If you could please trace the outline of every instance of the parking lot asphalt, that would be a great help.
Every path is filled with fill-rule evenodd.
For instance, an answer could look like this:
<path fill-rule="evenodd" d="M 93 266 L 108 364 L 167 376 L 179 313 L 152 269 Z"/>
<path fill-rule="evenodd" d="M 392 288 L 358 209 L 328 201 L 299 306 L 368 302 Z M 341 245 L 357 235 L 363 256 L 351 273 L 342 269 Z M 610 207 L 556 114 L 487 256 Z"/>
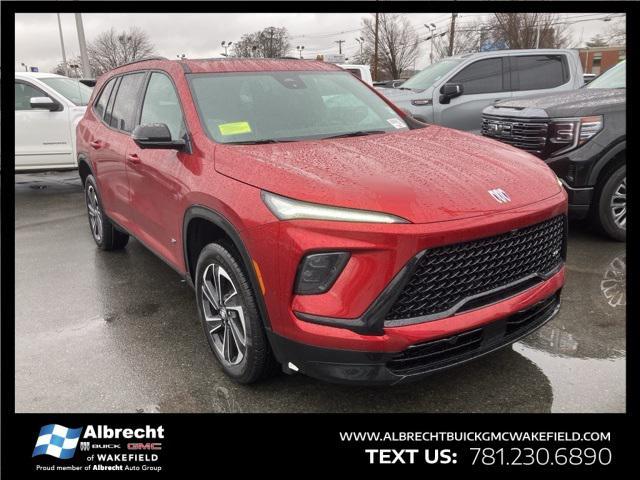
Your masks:
<path fill-rule="evenodd" d="M 353 387 L 329 384 L 300 375 L 280 375 L 257 385 L 243 386 L 231 382 L 218 367 L 204 337 L 197 316 L 193 291 L 178 274 L 133 239 L 122 252 L 103 252 L 96 248 L 89 231 L 81 185 L 76 172 L 16 175 L 15 246 L 15 411 L 21 412 L 625 412 L 625 300 L 626 266 L 625 245 L 607 240 L 580 224 L 570 223 L 566 284 L 558 316 L 531 336 L 496 353 L 434 375 L 418 383 L 387 387 Z"/>

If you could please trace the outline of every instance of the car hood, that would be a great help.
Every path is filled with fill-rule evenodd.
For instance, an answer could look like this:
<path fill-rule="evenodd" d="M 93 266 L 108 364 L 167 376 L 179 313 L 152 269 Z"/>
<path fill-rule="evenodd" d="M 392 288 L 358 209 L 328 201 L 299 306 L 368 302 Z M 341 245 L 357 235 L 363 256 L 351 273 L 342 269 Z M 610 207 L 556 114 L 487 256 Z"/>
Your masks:
<path fill-rule="evenodd" d="M 419 90 L 396 88 L 378 88 L 377 91 L 390 100 L 394 103 L 408 102 L 413 99 L 424 98 L 428 99 L 432 98 L 433 90 L 434 89 L 430 88 L 425 90 Z"/>
<path fill-rule="evenodd" d="M 536 117 L 551 118 L 595 115 L 623 109 L 626 105 L 626 89 L 608 89 L 582 88 L 577 90 L 552 94 L 537 95 L 520 97 L 500 102 L 487 108 L 483 113 L 531 118 Z"/>
<path fill-rule="evenodd" d="M 554 173 L 539 159 L 523 151 L 496 141 L 467 133 L 432 125 L 423 129 L 349 138 L 255 145 L 218 145 L 215 152 L 215 166 L 220 173 L 265 190 L 292 198 L 321 204 L 391 213 L 415 223 L 423 223 L 452 220 L 508 210 L 543 200 L 561 191 Z M 510 202 L 498 203 L 488 191 L 502 188 L 511 198 Z"/>

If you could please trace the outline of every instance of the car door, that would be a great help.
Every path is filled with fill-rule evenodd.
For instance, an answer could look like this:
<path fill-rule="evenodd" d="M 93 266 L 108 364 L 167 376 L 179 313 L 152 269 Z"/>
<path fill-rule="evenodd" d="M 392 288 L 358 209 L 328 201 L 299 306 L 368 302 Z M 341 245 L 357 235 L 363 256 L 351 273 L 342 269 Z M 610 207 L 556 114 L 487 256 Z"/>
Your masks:
<path fill-rule="evenodd" d="M 516 97 L 527 95 L 532 95 L 558 91 L 572 89 L 572 81 L 567 56 L 562 54 L 546 54 L 544 55 L 516 55 L 509 58 L 510 64 L 511 80 L 513 88 L 513 96 Z"/>
<path fill-rule="evenodd" d="M 117 79 L 112 90 L 103 116 L 101 125 L 92 132 L 89 142 L 92 149 L 91 155 L 95 165 L 99 190 L 104 209 L 109 218 L 136 235 L 136 227 L 131 209 L 130 192 L 126 169 L 126 154 L 133 144 L 131 133 L 136 120 L 139 102 L 146 72 L 135 72 L 122 75 Z"/>
<path fill-rule="evenodd" d="M 34 84 L 25 80 L 15 80 L 15 163 L 16 169 L 27 169 L 61 167 L 67 167 L 76 165 L 73 155 L 72 140 L 69 117 L 69 109 L 60 101 L 56 99 Z M 59 109 L 55 111 L 31 108 L 30 101 L 34 97 L 50 97 L 57 104 Z"/>
<path fill-rule="evenodd" d="M 137 237 L 167 261 L 177 267 L 181 264 L 182 254 L 178 240 L 180 237 L 184 211 L 182 203 L 186 190 L 183 180 L 189 173 L 184 162 L 188 160 L 189 153 L 168 149 L 142 149 L 132 142 L 127 151 L 127 168 L 131 197 L 138 233 Z M 184 116 L 176 89 L 168 74 L 158 71 L 152 71 L 149 77 L 141 107 L 139 124 L 163 123 L 167 125 L 174 140 L 187 137 Z"/>
<path fill-rule="evenodd" d="M 452 76 L 446 83 L 458 83 L 463 86 L 463 94 L 450 99 L 449 103 L 441 102 L 440 93 L 441 84 L 434 92 L 433 102 L 434 106 L 435 123 L 449 127 L 468 131 L 479 132 L 481 127 L 481 113 L 483 109 L 491 104 L 512 97 L 509 88 L 509 78 L 503 57 L 491 57 L 474 61 Z"/>

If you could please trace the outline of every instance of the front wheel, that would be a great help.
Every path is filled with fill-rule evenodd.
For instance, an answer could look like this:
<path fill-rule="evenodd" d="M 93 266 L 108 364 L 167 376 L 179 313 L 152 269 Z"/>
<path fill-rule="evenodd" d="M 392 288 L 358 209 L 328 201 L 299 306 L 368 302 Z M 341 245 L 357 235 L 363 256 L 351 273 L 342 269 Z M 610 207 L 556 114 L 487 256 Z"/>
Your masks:
<path fill-rule="evenodd" d="M 596 219 L 599 226 L 604 233 L 610 237 L 618 241 L 626 241 L 626 222 L 627 218 L 626 197 L 626 166 L 623 165 L 615 170 L 606 180 L 599 191 L 597 199 L 597 212 Z"/>
<path fill-rule="evenodd" d="M 118 230 L 109 219 L 105 215 L 98 191 L 95 179 L 91 174 L 85 180 L 85 198 L 88 216 L 89 224 L 93 238 L 97 246 L 104 250 L 112 250 L 121 249 L 125 247 L 129 239 L 129 235 Z"/>
<path fill-rule="evenodd" d="M 205 335 L 213 352 L 226 374 L 239 383 L 252 383 L 269 375 L 275 371 L 277 364 L 272 354 L 255 301 L 254 293 L 243 270 L 233 254 L 220 244 L 213 243 L 206 246 L 200 254 L 196 269 L 196 297 L 199 314 Z"/>

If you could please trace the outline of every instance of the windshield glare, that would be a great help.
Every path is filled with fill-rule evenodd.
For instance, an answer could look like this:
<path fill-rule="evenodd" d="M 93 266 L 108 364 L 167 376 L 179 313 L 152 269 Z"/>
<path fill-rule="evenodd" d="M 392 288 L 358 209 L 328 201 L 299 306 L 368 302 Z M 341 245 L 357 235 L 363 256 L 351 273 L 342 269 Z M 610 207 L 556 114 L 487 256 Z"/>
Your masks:
<path fill-rule="evenodd" d="M 585 88 L 607 88 L 611 89 L 620 88 L 626 88 L 626 62 L 623 61 L 598 77 L 588 84 Z"/>
<path fill-rule="evenodd" d="M 438 62 L 427 67 L 412 77 L 401 85 L 401 88 L 418 89 L 425 89 L 429 88 L 462 61 L 461 59 L 455 59 L 451 58 Z"/>
<path fill-rule="evenodd" d="M 73 103 L 78 106 L 85 106 L 87 105 L 93 89 L 77 80 L 65 77 L 50 77 L 48 78 L 40 78 L 40 80 Z"/>
<path fill-rule="evenodd" d="M 299 71 L 295 72 L 265 72 L 194 74 L 189 75 L 190 84 L 202 123 L 212 138 L 219 143 L 232 143 L 271 140 L 281 141 L 320 138 L 359 132 L 407 130 L 407 126 L 400 116 L 380 98 L 348 72 Z"/>

